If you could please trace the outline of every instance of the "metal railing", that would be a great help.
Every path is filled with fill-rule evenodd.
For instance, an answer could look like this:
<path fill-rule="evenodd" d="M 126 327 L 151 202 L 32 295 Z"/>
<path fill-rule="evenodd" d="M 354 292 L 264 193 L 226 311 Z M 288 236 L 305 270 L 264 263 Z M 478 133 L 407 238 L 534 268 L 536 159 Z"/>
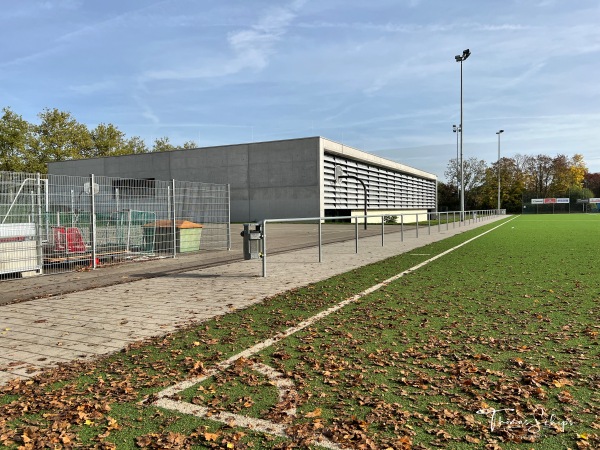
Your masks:
<path fill-rule="evenodd" d="M 323 262 L 323 224 L 327 222 L 337 222 L 344 220 L 354 222 L 354 231 L 355 253 L 359 253 L 359 220 L 362 219 L 361 224 L 366 220 L 371 229 L 376 226 L 380 229 L 381 246 L 385 246 L 385 233 L 386 227 L 397 227 L 394 231 L 400 234 L 400 241 L 404 243 L 405 235 L 409 230 L 414 231 L 414 236 L 419 239 L 419 233 L 425 232 L 430 236 L 432 228 L 437 227 L 437 231 L 441 233 L 443 226 L 448 231 L 451 224 L 453 228 L 471 225 L 470 224 L 483 221 L 499 215 L 497 209 L 491 210 L 476 210 L 463 212 L 464 220 L 460 220 L 461 211 L 403 214 L 392 217 L 388 214 L 374 215 L 361 215 L 338 217 L 324 217 L 277 219 L 266 219 L 262 221 L 262 276 L 267 277 L 268 233 L 268 224 L 279 223 L 312 223 L 317 225 L 317 239 L 314 245 L 318 247 L 318 263 Z M 379 219 L 375 224 L 368 220 Z M 374 233 L 366 237 L 374 237 Z M 396 220 L 390 219 L 394 217 L 398 218 Z"/>

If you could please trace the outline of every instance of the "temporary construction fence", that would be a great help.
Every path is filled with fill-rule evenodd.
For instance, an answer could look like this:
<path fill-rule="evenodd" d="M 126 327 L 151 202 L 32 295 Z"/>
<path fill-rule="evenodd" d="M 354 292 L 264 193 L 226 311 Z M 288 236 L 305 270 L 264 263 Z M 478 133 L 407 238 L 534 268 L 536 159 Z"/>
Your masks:
<path fill-rule="evenodd" d="M 162 181 L 151 179 L 128 179 L 99 176 L 80 177 L 9 172 L 0 172 L 0 279 L 74 269 L 84 265 L 94 268 L 100 265 L 162 257 L 173 257 L 181 253 L 230 248 L 230 192 L 229 185 L 179 181 Z"/>

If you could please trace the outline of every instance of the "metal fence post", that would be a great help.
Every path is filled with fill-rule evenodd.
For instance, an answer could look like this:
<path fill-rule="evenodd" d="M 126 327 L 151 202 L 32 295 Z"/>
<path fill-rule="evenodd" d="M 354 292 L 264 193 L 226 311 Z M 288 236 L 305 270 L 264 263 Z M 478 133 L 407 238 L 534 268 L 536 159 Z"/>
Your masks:
<path fill-rule="evenodd" d="M 319 219 L 318 224 L 318 245 L 319 263 L 323 262 L 322 261 L 322 223 L 321 219 Z"/>
<path fill-rule="evenodd" d="M 94 188 L 95 184 L 95 178 L 94 174 L 90 174 L 90 189 L 91 211 L 91 236 L 92 246 L 91 267 L 96 270 L 97 248 L 97 239 L 96 235 L 97 229 L 96 217 L 95 190 Z"/>
<path fill-rule="evenodd" d="M 358 253 L 358 216 L 355 216 L 355 253 Z"/>
<path fill-rule="evenodd" d="M 172 179 L 172 206 L 173 204 L 172 211 L 172 228 L 173 250 L 173 258 L 176 258 L 177 249 L 176 246 L 177 245 L 176 238 L 177 234 L 176 223 L 177 212 L 176 214 L 176 191 L 175 193 L 176 184 L 175 179 Z"/>
<path fill-rule="evenodd" d="M 431 235 L 431 219 L 429 211 L 427 214 L 428 226 L 428 235 Z"/>
<path fill-rule="evenodd" d="M 49 211 L 49 181 L 47 178 L 42 180 L 44 182 L 45 188 L 44 196 L 45 202 L 45 223 L 46 241 L 49 241 L 50 237 Z"/>
<path fill-rule="evenodd" d="M 416 238 L 420 237 L 419 236 L 419 216 L 420 215 L 416 214 Z"/>
<path fill-rule="evenodd" d="M 401 218 L 401 242 L 404 242 L 404 215 L 401 214 L 400 216 Z"/>
<path fill-rule="evenodd" d="M 384 235 L 385 231 L 384 227 L 385 221 L 385 216 L 382 216 L 381 219 L 381 242 L 382 248 L 384 245 Z"/>
<path fill-rule="evenodd" d="M 230 190 L 230 184 L 226 184 L 227 202 L 228 206 L 227 213 L 227 250 L 230 251 L 231 249 L 231 219 Z"/>
<path fill-rule="evenodd" d="M 265 277 L 267 276 L 267 235 L 266 230 L 267 220 L 265 219 L 262 224 L 262 241 L 263 245 L 262 258 L 262 276 Z"/>
<path fill-rule="evenodd" d="M 40 173 L 36 173 L 37 205 L 36 243 L 37 264 L 41 267 L 43 267 L 42 228 L 42 223 L 41 192 L 41 180 Z M 46 216 L 47 219 L 47 213 Z"/>

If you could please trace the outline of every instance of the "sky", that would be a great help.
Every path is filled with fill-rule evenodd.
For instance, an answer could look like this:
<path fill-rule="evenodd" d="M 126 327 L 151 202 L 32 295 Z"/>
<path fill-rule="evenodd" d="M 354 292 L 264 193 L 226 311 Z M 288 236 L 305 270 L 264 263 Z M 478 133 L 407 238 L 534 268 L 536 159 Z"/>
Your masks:
<path fill-rule="evenodd" d="M 451 125 L 460 123 L 461 65 L 454 58 L 468 48 L 472 55 L 462 63 L 463 99 L 463 158 L 477 157 L 490 164 L 498 160 L 498 129 L 502 156 L 546 154 L 552 156 L 582 154 L 590 172 L 600 172 L 600 2 L 596 0 L 305 0 L 102 0 L 4 0 L 0 17 L 0 35 L 4 43 L 0 64 L 0 107 L 7 107 L 31 123 L 39 123 L 38 114 L 47 108 L 70 112 L 75 119 L 91 128 L 101 123 L 116 125 L 128 137 L 140 136 L 150 148 L 155 139 L 167 136 L 175 146 L 191 141 L 208 146 L 319 136 L 437 175 L 443 180 L 449 160 L 457 156 L 457 135 Z"/>

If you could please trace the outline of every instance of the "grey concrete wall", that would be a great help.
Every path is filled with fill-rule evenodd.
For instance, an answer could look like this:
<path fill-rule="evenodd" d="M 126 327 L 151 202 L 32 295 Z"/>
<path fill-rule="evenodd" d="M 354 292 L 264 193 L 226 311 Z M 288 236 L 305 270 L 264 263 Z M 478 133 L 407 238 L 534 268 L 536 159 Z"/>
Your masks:
<path fill-rule="evenodd" d="M 250 219 L 310 217 L 318 216 L 320 199 L 318 158 L 319 154 L 319 138 L 300 139 L 253 144 L 249 144 L 248 185 L 249 191 Z"/>
<path fill-rule="evenodd" d="M 91 173 L 100 176 L 128 178 L 154 178 L 158 180 L 175 180 L 222 184 L 229 184 L 231 191 L 231 222 L 245 222 L 269 218 L 318 217 L 320 212 L 319 167 L 319 137 L 203 148 L 197 149 L 70 161 L 49 164 L 49 173 L 59 175 L 87 176 Z"/>

